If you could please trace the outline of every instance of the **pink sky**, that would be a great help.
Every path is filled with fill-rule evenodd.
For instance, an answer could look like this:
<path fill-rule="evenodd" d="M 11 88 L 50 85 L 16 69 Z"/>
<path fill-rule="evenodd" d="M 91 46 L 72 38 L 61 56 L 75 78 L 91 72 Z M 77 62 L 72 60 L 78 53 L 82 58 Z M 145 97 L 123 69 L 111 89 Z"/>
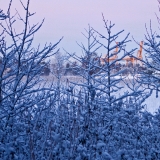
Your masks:
<path fill-rule="evenodd" d="M 135 1 L 127 0 L 31 0 L 31 11 L 37 13 L 33 20 L 35 23 L 41 21 L 45 16 L 45 22 L 41 30 L 37 33 L 35 45 L 39 43 L 43 44 L 46 42 L 55 42 L 64 35 L 64 38 L 59 47 L 64 48 L 69 52 L 81 52 L 80 48 L 77 46 L 76 41 L 85 43 L 84 39 L 81 33 L 89 24 L 94 28 L 100 32 L 105 34 L 105 29 L 104 31 L 101 13 L 103 12 L 105 18 L 112 21 L 115 25 L 115 31 L 119 31 L 124 29 L 126 34 L 130 32 L 138 42 L 144 39 L 145 29 L 145 23 L 149 25 L 150 20 L 152 19 L 153 29 L 157 30 L 158 27 L 156 18 L 155 13 L 159 14 L 158 9 L 158 2 L 155 0 L 133 0 Z M 0 8 L 5 10 L 9 1 L 10 0 L 0 0 Z M 18 4 L 19 0 L 14 0 L 14 8 L 17 8 L 17 10 L 22 10 Z M 134 47 L 134 43 L 132 43 L 129 48 Z"/>

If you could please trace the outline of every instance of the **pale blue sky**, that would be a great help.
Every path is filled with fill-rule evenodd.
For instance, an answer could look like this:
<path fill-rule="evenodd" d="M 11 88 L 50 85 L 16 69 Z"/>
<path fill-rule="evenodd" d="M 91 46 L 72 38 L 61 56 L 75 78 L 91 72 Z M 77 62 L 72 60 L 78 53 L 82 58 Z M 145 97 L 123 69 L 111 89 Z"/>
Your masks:
<path fill-rule="evenodd" d="M 82 52 L 77 45 L 76 41 L 85 43 L 84 39 L 81 33 L 89 24 L 93 27 L 100 32 L 105 34 L 105 30 L 103 29 L 103 25 L 101 13 L 103 12 L 105 18 L 112 21 L 115 25 L 115 31 L 119 31 L 124 29 L 126 34 L 130 32 L 138 42 L 144 39 L 145 27 L 145 22 L 148 26 L 151 19 L 152 21 L 153 27 L 156 31 L 158 27 L 156 18 L 155 13 L 159 14 L 158 9 L 158 4 L 157 0 L 31 0 L 31 11 L 36 12 L 36 16 L 33 19 L 34 23 L 42 21 L 40 20 L 45 17 L 45 22 L 38 34 L 37 32 L 35 45 L 39 43 L 43 44 L 46 42 L 55 42 L 64 35 L 64 38 L 59 46 L 60 48 L 64 47 L 67 51 L 72 52 Z M 10 0 L 0 0 L 0 7 L 5 10 L 9 1 Z M 17 10 L 22 10 L 18 3 L 19 0 L 14 0 L 14 8 L 17 8 Z M 128 46 L 130 48 L 134 47 L 134 42 Z"/>

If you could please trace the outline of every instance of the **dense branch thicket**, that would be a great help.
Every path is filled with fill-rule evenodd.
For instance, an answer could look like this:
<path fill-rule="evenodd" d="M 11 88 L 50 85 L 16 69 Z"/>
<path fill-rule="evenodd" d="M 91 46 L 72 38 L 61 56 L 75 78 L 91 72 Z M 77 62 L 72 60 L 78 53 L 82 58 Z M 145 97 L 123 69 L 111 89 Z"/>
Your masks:
<path fill-rule="evenodd" d="M 0 53 L 1 55 L 0 68 L 0 159 L 9 160 L 9 159 L 42 160 L 50 159 L 59 160 L 111 160 L 115 159 L 119 160 L 138 159 L 160 159 L 160 109 L 154 115 L 144 110 L 143 102 L 151 93 L 148 88 L 143 87 L 137 81 L 136 73 L 132 75 L 133 79 L 128 82 L 121 74 L 125 71 L 117 69 L 117 63 L 126 56 L 132 55 L 135 50 L 125 51 L 125 45 L 129 42 L 128 38 L 129 34 L 119 42 L 115 43 L 117 38 L 124 30 L 112 35 L 111 29 L 115 26 L 111 22 L 107 22 L 103 15 L 103 21 L 105 25 L 106 32 L 104 35 L 90 26 L 84 35 L 87 41 L 86 46 L 84 43 L 78 44 L 83 51 L 83 56 L 79 56 L 75 54 L 66 53 L 65 60 L 71 58 L 76 60 L 77 64 L 72 63 L 72 72 L 75 72 L 82 81 L 76 82 L 69 79 L 65 82 L 63 81 L 61 59 L 58 60 L 52 73 L 56 79 L 56 83 L 47 82 L 42 74 L 44 70 L 49 64 L 46 59 L 59 52 L 56 48 L 61 39 L 55 44 L 45 45 L 41 50 L 41 47 L 33 48 L 32 43 L 34 39 L 34 35 L 40 28 L 43 22 L 39 25 L 29 25 L 29 18 L 34 15 L 29 12 L 29 6 L 30 0 L 25 3 L 20 1 L 26 13 L 24 18 L 17 12 L 19 19 L 24 25 L 21 32 L 15 31 L 14 26 L 17 20 L 16 17 L 11 15 L 10 10 L 12 7 L 12 1 L 10 2 L 8 11 L 6 15 L 0 10 L 0 26 L 2 31 L 0 34 Z M 150 53 L 158 54 L 158 43 L 150 46 L 154 51 L 150 49 L 145 49 Z M 106 48 L 106 57 L 102 58 L 98 52 L 101 47 Z M 109 60 L 114 56 L 123 51 L 122 56 L 112 61 Z M 159 81 L 151 81 L 153 85 L 158 89 Z M 124 92 L 124 84 L 129 88 Z M 156 65 L 160 64 L 156 58 Z M 118 46 L 119 50 L 115 52 L 114 51 Z M 155 64 L 154 69 L 159 69 Z M 151 38 L 154 38 L 154 33 Z M 151 42 L 152 39 L 147 39 Z M 152 64 L 147 65 L 152 67 Z"/>

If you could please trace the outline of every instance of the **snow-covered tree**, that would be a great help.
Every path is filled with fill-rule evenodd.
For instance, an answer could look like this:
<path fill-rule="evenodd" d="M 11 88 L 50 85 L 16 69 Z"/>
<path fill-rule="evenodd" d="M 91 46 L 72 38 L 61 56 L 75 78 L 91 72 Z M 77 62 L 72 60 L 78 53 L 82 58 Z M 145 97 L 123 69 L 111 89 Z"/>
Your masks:
<path fill-rule="evenodd" d="M 160 44 L 159 37 L 160 39 L 159 33 L 158 31 L 154 31 L 154 30 L 152 27 L 152 23 L 150 20 L 150 25 L 146 25 L 146 31 L 144 43 L 144 47 L 143 47 L 145 54 L 143 57 L 143 59 L 137 59 L 140 60 L 142 62 L 144 70 L 139 71 L 139 72 L 141 75 L 139 79 L 139 83 L 141 83 L 143 87 L 151 91 L 152 93 L 152 91 L 156 92 L 156 96 L 158 99 L 158 94 L 160 90 L 160 53 Z M 158 24 L 160 24 L 160 20 L 158 16 L 159 15 L 156 15 L 157 17 Z M 158 0 L 158 1 L 160 5 L 160 1 Z"/>
<path fill-rule="evenodd" d="M 0 52 L 1 56 L 0 71 L 0 120 L 1 118 L 0 126 L 0 130 L 1 134 L 0 139 L 1 143 L 0 156 L 1 159 L 34 159 L 34 151 L 33 147 L 34 135 L 33 131 L 37 126 L 38 121 L 38 117 L 41 113 L 41 111 L 49 107 L 51 95 L 51 88 L 46 85 L 41 75 L 46 64 L 47 63 L 43 63 L 47 58 L 53 55 L 58 51 L 54 49 L 61 40 L 54 44 L 46 44 L 43 48 L 39 45 L 36 49 L 32 45 L 34 38 L 35 33 L 40 29 L 44 21 L 44 19 L 40 24 L 36 24 L 30 25 L 29 20 L 34 14 L 30 13 L 29 8 L 30 0 L 24 2 L 20 1 L 25 12 L 25 16 L 23 18 L 17 10 L 15 15 L 11 14 L 12 3 L 15 3 L 10 0 L 9 8 L 7 14 L 6 20 L 0 23 L 1 30 L 0 37 Z M 23 27 L 17 29 L 15 28 L 17 21 L 21 22 Z"/>
<path fill-rule="evenodd" d="M 143 73 L 143 76 L 141 77 L 142 81 L 148 89 L 155 90 L 156 92 L 156 97 L 158 97 L 158 93 L 160 90 L 160 67 L 159 69 L 160 63 L 160 50 L 159 33 L 157 32 L 153 32 L 152 27 L 151 29 L 151 25 L 149 31 L 147 28 L 147 35 L 146 33 L 145 38 L 144 49 L 146 53 L 145 60 L 143 62 L 144 66 L 145 64 L 146 69 Z"/>
<path fill-rule="evenodd" d="M 140 113 L 142 101 L 137 102 L 138 96 L 145 98 L 141 94 L 143 90 L 138 90 L 139 86 L 135 86 L 134 81 L 129 89 L 131 92 L 122 93 L 120 96 L 118 93 L 123 87 L 119 84 L 125 81 L 122 76 L 123 70 L 115 70 L 117 62 L 121 61 L 125 56 L 132 54 L 134 50 L 128 52 L 125 50 L 125 46 L 128 41 L 128 35 L 121 41 L 116 44 L 116 40 L 122 31 L 121 31 L 116 34 L 111 35 L 113 26 L 111 22 L 108 24 L 103 17 L 104 24 L 107 31 L 107 36 L 106 37 L 101 34 L 89 26 L 89 28 L 84 35 L 87 41 L 86 45 L 83 43 L 79 44 L 79 45 L 83 52 L 81 57 L 75 54 L 68 53 L 71 57 L 76 59 L 81 65 L 78 70 L 78 75 L 82 78 L 82 82 L 76 83 L 70 80 L 69 82 L 72 87 L 72 91 L 75 102 L 70 105 L 69 109 L 72 113 L 72 108 L 76 114 L 71 114 L 73 115 L 70 118 L 75 115 L 74 120 L 74 125 L 73 129 L 74 135 L 71 136 L 77 141 L 73 141 L 76 152 L 74 156 L 78 156 L 77 159 L 99 159 L 97 158 L 106 159 L 115 159 L 119 156 L 119 159 L 126 157 L 132 154 L 132 153 L 127 152 L 128 148 L 126 145 L 128 142 L 122 137 L 132 137 L 130 144 L 137 138 L 131 135 L 128 135 L 131 130 L 133 131 L 135 126 L 138 125 L 140 117 L 139 118 Z M 99 49 L 102 47 L 106 48 L 107 54 L 105 58 L 102 58 L 102 56 L 98 55 Z M 98 40 L 96 34 L 105 39 L 106 43 L 105 45 Z M 134 127 L 134 117 L 138 117 Z M 119 52 L 123 52 L 123 56 L 119 56 Z M 118 47 L 120 49 L 116 52 L 113 51 Z M 112 58 L 117 56 L 119 57 L 114 59 Z M 135 146 L 133 144 L 132 148 L 133 150 Z M 116 149 L 115 146 L 120 146 Z M 134 96 L 136 98 L 133 100 Z M 126 150 L 123 152 L 122 150 Z"/>

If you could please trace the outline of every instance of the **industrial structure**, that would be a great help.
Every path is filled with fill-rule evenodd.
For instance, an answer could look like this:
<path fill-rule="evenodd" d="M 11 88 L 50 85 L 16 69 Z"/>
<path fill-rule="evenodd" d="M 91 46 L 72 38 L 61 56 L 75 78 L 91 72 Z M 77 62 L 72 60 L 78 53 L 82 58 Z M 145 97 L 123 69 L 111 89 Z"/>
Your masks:
<path fill-rule="evenodd" d="M 143 45 L 143 41 L 141 41 L 140 44 L 140 48 L 137 53 L 137 57 L 132 56 L 128 56 L 124 57 L 121 61 L 125 61 L 126 62 L 126 66 L 128 66 L 129 63 L 132 63 L 134 67 L 135 64 L 138 64 L 142 66 L 142 61 L 141 61 L 143 58 L 142 53 Z M 113 56 L 112 56 L 108 59 L 106 55 L 105 57 L 100 59 L 101 64 L 103 65 L 107 62 L 110 61 L 108 62 L 113 61 L 117 59 L 118 59 L 118 54 L 117 56 L 118 50 L 118 42 L 116 42 L 117 46 L 115 51 L 114 52 Z"/>

